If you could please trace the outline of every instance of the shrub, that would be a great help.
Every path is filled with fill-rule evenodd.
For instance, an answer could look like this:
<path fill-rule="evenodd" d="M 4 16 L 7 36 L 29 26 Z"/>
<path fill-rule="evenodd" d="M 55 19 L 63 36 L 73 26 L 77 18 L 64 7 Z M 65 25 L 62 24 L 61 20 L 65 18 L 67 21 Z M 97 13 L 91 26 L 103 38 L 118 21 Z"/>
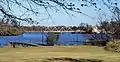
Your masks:
<path fill-rule="evenodd" d="M 52 45 L 54 45 L 56 40 L 57 40 L 56 35 L 55 33 L 51 32 L 49 32 L 48 35 L 47 40 L 47 44 Z"/>
<path fill-rule="evenodd" d="M 85 45 L 89 45 L 96 46 L 106 46 L 106 45 L 108 41 L 109 40 L 88 40 L 84 42 Z"/>
<path fill-rule="evenodd" d="M 118 40 L 114 41 L 116 40 L 108 42 L 106 46 L 105 45 L 105 50 L 117 52 L 120 52 L 120 40 Z"/>

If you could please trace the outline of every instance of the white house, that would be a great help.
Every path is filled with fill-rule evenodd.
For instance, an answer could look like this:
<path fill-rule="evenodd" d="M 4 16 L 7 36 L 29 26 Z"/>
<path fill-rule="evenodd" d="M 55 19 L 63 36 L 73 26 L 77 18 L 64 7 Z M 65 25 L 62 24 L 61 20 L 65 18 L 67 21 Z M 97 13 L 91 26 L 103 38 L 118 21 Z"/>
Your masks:
<path fill-rule="evenodd" d="M 92 32 L 99 33 L 102 31 L 98 29 L 99 28 L 95 26 L 95 28 L 94 26 Z"/>

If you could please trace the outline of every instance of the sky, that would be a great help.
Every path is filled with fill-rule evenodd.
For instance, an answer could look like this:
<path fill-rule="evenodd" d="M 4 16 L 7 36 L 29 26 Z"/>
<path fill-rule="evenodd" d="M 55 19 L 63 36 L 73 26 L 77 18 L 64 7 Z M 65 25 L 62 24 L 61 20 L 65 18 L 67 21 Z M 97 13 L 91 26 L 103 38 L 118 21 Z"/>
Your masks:
<path fill-rule="evenodd" d="M 59 11 L 58 12 L 54 12 L 56 11 L 53 9 L 54 10 L 48 9 L 48 11 L 50 15 L 50 17 L 48 15 L 45 10 L 43 9 L 45 8 L 40 8 L 39 12 L 40 11 L 42 13 L 46 13 L 44 16 L 44 14 L 42 15 L 43 14 L 36 16 L 38 17 L 34 17 L 34 19 L 39 20 L 46 18 L 50 18 L 49 19 L 46 19 L 39 22 L 41 23 L 37 25 L 46 26 L 62 26 L 60 25 L 65 26 L 77 26 L 81 23 L 87 23 L 91 25 L 96 25 L 98 22 L 97 18 L 99 13 L 96 11 L 95 11 L 93 7 L 81 7 L 81 11 L 86 14 L 90 16 L 89 18 L 88 16 L 81 14 L 76 13 L 71 11 L 67 11 L 70 13 L 68 15 L 63 9 L 59 8 L 58 7 Z M 76 4 L 76 7 L 78 4 L 80 4 L 75 1 L 71 1 L 73 0 L 70 1 Z M 32 18 L 34 16 L 28 16 Z M 27 25 L 25 23 L 22 24 Z M 74 14 L 73 15 L 73 16 L 70 15 Z M 90 17 L 92 17 L 91 19 Z"/>
<path fill-rule="evenodd" d="M 77 26 L 81 23 L 87 23 L 91 25 L 96 25 L 98 22 L 99 21 L 95 18 L 99 17 L 97 15 L 99 14 L 93 9 L 95 8 L 89 7 L 83 7 L 85 8 L 81 7 L 81 11 L 86 14 L 92 17 L 92 18 L 89 17 L 82 14 L 75 13 L 70 11 L 67 11 L 70 13 L 68 14 L 62 9 L 60 9 L 60 11 L 56 13 L 57 12 L 51 11 L 49 10 L 50 13 L 52 17 L 48 20 L 41 22 L 40 21 L 41 25 L 54 26 L 62 26 L 60 25 L 67 26 Z M 74 1 L 71 1 L 77 5 L 78 4 L 80 4 Z M 73 16 L 70 15 L 73 14 Z"/>
<path fill-rule="evenodd" d="M 49 26 L 56 25 L 61 25 L 70 26 L 74 26 L 75 24 L 75 26 L 80 24 L 81 23 L 87 23 L 92 25 L 96 25 L 97 21 L 95 18 L 96 18 L 97 12 L 96 12 L 93 10 L 89 8 L 87 8 L 82 11 L 84 12 L 88 15 L 94 18 L 91 18 L 82 14 L 73 13 L 74 16 L 68 15 L 68 14 L 64 12 L 60 12 L 59 14 L 55 13 L 52 15 L 52 20 L 41 22 L 43 25 L 51 25 Z M 71 14 L 71 13 L 70 12 L 70 14 Z"/>
<path fill-rule="evenodd" d="M 53 10 L 49 9 L 48 10 L 48 14 L 47 12 L 43 7 L 37 7 L 34 5 L 32 5 L 33 9 L 39 12 L 41 14 L 37 14 L 37 15 L 30 12 L 25 13 L 25 15 L 21 17 L 24 17 L 22 18 L 29 17 L 36 21 L 39 21 L 39 24 L 35 25 L 37 24 L 29 24 L 25 22 L 23 22 L 20 24 L 27 26 L 34 26 L 32 25 L 39 26 L 37 25 L 44 26 L 77 26 L 81 23 L 87 23 L 91 25 L 95 25 L 99 23 L 97 22 L 101 21 L 97 18 L 103 17 L 102 19 L 104 19 L 104 17 L 101 15 L 102 13 L 108 16 L 108 18 L 110 14 L 111 15 L 109 11 L 103 4 L 99 2 L 99 6 L 97 6 L 102 8 L 101 12 L 96 11 L 94 7 L 80 7 L 81 11 L 86 14 L 90 16 L 91 17 L 85 16 L 87 15 L 79 14 L 74 12 L 68 11 L 69 13 L 68 15 L 63 9 L 59 8 L 57 8 L 61 11 L 56 12 L 56 10 L 52 9 Z M 14 15 L 20 16 L 25 12 L 27 11 L 24 9 L 23 8 L 11 3 L 12 9 L 16 9 L 15 10 L 11 12 L 15 14 Z M 75 3 L 77 7 L 78 5 L 79 7 L 80 2 L 79 4 L 78 2 L 73 0 L 68 0 L 71 2 Z M 28 6 L 24 0 L 24 2 L 21 0 L 18 1 L 22 2 L 23 5 Z M 48 15 L 49 12 L 50 16 Z M 73 15 L 73 16 L 70 15 L 74 14 Z"/>

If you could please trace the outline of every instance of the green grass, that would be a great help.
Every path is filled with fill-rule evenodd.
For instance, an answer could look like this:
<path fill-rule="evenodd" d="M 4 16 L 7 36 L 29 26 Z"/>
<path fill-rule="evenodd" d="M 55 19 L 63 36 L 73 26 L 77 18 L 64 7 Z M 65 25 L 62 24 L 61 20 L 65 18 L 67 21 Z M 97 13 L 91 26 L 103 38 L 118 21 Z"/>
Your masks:
<path fill-rule="evenodd" d="M 103 47 L 91 46 L 51 46 L 45 47 L 41 46 L 43 47 L 32 47 L 22 48 L 24 47 L 18 48 L 10 48 L 6 47 L 4 48 L 0 48 L 0 62 L 78 62 L 82 61 L 87 62 L 92 62 L 96 61 L 96 62 L 98 61 L 99 62 L 99 60 L 106 62 L 119 62 L 120 60 L 120 53 L 111 52 L 107 51 L 104 50 Z"/>

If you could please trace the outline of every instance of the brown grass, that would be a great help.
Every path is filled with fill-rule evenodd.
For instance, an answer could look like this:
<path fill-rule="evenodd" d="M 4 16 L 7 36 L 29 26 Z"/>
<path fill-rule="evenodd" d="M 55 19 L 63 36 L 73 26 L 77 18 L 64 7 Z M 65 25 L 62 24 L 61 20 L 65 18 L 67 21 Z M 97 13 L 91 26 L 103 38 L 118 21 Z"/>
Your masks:
<path fill-rule="evenodd" d="M 82 60 L 88 60 L 83 62 L 93 62 L 91 61 L 95 62 L 93 61 L 96 60 L 96 62 L 100 60 L 100 61 L 109 62 L 119 62 L 120 60 L 120 53 L 110 52 L 104 50 L 103 47 L 91 46 L 53 46 L 45 47 L 41 46 L 43 47 L 33 47 L 21 48 L 23 47 L 19 48 L 10 48 L 6 47 L 4 48 L 0 48 L 0 62 L 54 62 L 52 61 L 57 62 L 80 62 Z M 56 58 L 60 60 L 53 59 Z M 69 60 L 67 59 L 65 58 L 69 58 Z"/>

